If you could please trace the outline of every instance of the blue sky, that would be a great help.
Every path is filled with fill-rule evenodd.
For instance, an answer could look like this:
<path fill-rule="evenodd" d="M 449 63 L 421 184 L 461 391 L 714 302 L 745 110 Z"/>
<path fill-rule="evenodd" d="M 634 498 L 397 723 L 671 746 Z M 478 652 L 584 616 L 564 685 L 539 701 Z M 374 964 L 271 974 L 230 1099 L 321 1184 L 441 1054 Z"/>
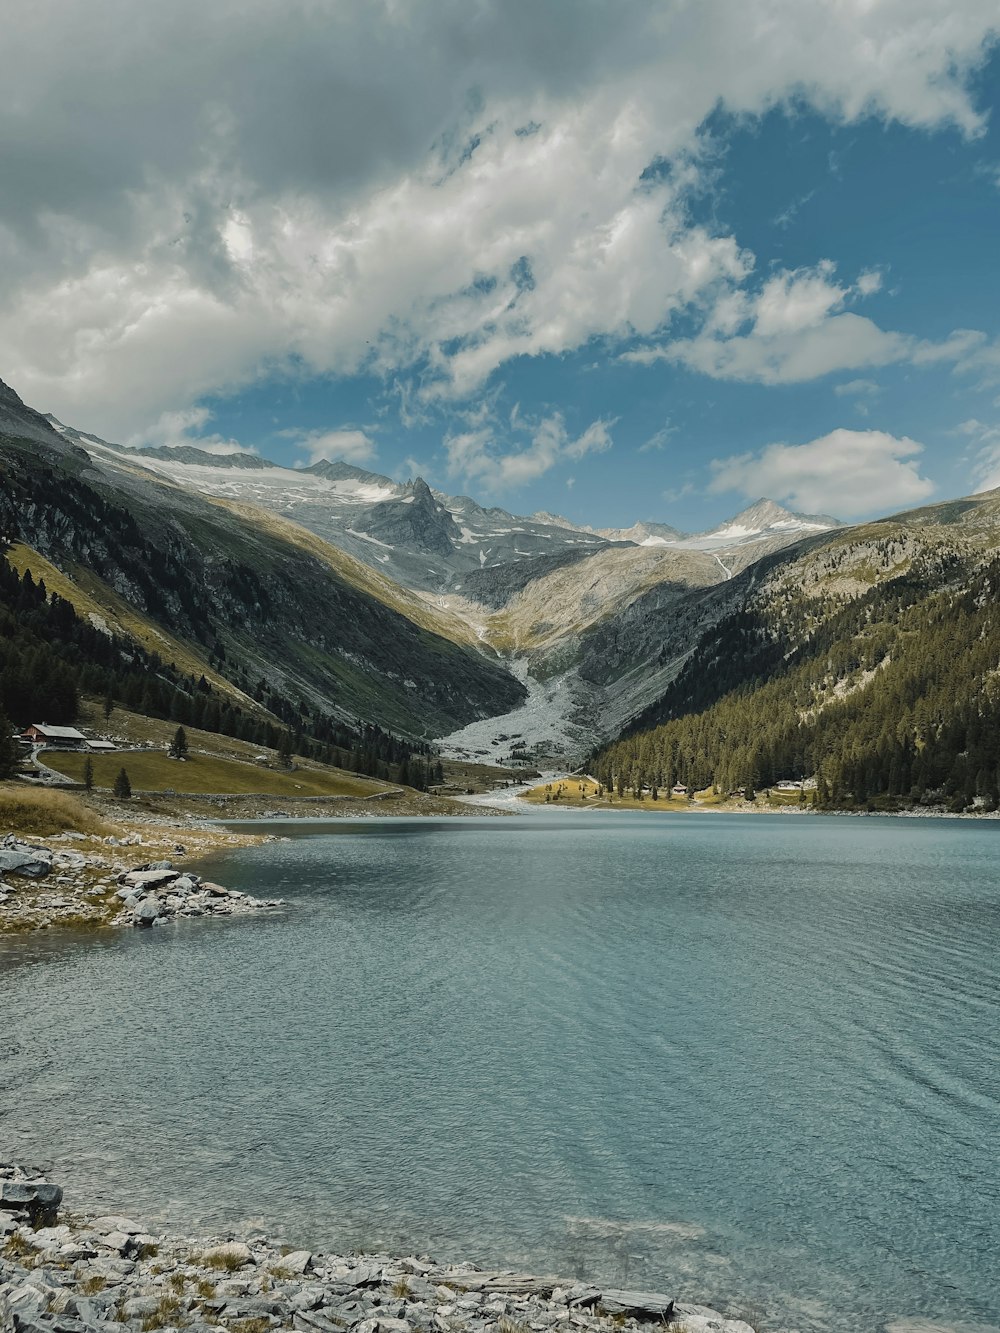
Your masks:
<path fill-rule="evenodd" d="M 339 456 L 402 479 L 419 471 L 434 485 L 523 512 L 546 508 L 595 526 L 654 519 L 700 529 L 765 493 L 797 508 L 859 518 L 1000 483 L 1000 328 L 997 251 L 1000 216 L 1000 64 L 992 5 L 966 0 L 957 13 L 937 0 L 852 0 L 836 7 L 799 0 L 706 0 L 705 5 L 454 3 L 328 9 L 292 3 L 279 26 L 269 5 L 191 7 L 187 27 L 101 0 L 78 33 L 75 7 L 52 0 L 64 24 L 21 19 L 11 42 L 19 71 L 50 37 L 43 80 L 4 89 L 0 160 L 9 188 L 0 204 L 6 315 L 0 316 L 0 371 L 32 404 L 111 439 L 249 448 L 286 464 Z"/>

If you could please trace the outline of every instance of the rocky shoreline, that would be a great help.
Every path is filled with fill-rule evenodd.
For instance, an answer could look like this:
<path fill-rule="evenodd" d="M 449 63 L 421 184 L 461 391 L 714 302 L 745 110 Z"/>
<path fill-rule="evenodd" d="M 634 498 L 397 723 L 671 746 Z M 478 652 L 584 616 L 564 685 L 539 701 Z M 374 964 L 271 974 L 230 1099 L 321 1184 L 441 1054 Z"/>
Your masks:
<path fill-rule="evenodd" d="M 203 1333 L 485 1333 L 605 1333 L 655 1324 L 677 1333 L 755 1333 L 748 1323 L 659 1293 L 621 1290 L 510 1272 L 486 1271 L 469 1264 L 439 1264 L 424 1256 L 338 1255 L 288 1249 L 262 1236 L 198 1238 L 159 1234 L 124 1216 L 59 1215 L 63 1191 L 36 1168 L 0 1162 L 0 1333 L 149 1333 L 158 1329 Z"/>
<path fill-rule="evenodd" d="M 75 833 L 63 833 L 46 840 L 7 836 L 0 840 L 0 934 L 25 932 L 53 927 L 151 927 L 179 919 L 241 915 L 276 910 L 284 905 L 281 900 L 264 900 L 217 884 L 176 866 L 172 857 L 188 855 L 187 843 L 167 842 L 172 856 L 140 860 L 136 848 L 164 852 L 164 839 L 133 832 L 121 837 L 89 838 Z M 227 844 L 261 840 L 229 836 L 224 839 Z"/>

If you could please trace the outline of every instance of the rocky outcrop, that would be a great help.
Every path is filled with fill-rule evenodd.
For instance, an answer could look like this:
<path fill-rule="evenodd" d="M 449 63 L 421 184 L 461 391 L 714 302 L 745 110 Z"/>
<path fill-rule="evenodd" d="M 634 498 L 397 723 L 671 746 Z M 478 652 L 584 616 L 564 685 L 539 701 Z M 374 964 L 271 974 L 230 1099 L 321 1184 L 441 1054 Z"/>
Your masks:
<path fill-rule="evenodd" d="M 268 1333 L 272 1328 L 308 1333 L 524 1333 L 562 1333 L 607 1333 L 653 1325 L 683 1333 L 754 1333 L 747 1323 L 702 1306 L 688 1304 L 659 1293 L 626 1291 L 510 1272 L 485 1271 L 468 1264 L 439 1264 L 428 1258 L 325 1254 L 279 1246 L 265 1238 L 200 1240 L 155 1234 L 138 1222 L 121 1215 L 56 1218 L 54 1206 L 43 1218 L 13 1200 L 0 1203 L 0 1333 L 145 1333 L 164 1328 L 200 1333 Z M 61 1192 L 38 1172 L 0 1164 L 0 1190 Z"/>
<path fill-rule="evenodd" d="M 136 867 L 119 875 L 117 897 L 121 903 L 121 910 L 112 920 L 111 924 L 150 927 L 181 917 L 215 916 L 252 913 L 284 906 L 283 900 L 261 900 L 237 890 L 231 890 L 190 872 L 175 868 L 168 860 Z"/>
<path fill-rule="evenodd" d="M 262 900 L 237 890 L 228 889 L 164 860 L 137 864 L 130 849 L 143 843 L 140 834 L 87 840 L 80 838 L 74 847 L 65 844 L 79 835 L 61 834 L 44 844 L 21 840 L 10 834 L 0 844 L 0 931 L 22 931 L 72 925 L 99 925 L 153 927 L 183 918 L 233 916 L 276 910 L 284 905 L 281 900 Z M 177 843 L 175 850 L 183 855 L 185 847 Z"/>

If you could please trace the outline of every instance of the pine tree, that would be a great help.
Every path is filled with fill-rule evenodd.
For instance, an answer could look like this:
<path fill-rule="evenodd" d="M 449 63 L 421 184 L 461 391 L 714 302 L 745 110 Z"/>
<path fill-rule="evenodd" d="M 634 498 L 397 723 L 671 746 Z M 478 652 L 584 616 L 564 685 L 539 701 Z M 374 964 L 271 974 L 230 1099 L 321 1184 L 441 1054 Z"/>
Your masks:
<path fill-rule="evenodd" d="M 109 720 L 115 706 L 113 690 L 109 684 L 104 701 L 104 716 L 106 721 Z"/>
<path fill-rule="evenodd" d="M 125 801 L 131 799 L 132 793 L 130 781 L 126 770 L 123 766 L 120 770 L 115 780 L 113 787 L 113 794 L 117 799 Z"/>
<path fill-rule="evenodd" d="M 11 725 L 6 715 L 0 712 L 0 778 L 10 777 L 16 772 L 19 761 L 18 747 L 13 735 Z"/>
<path fill-rule="evenodd" d="M 85 762 L 83 773 L 83 782 L 85 789 L 89 792 L 93 790 L 94 782 L 94 771 L 92 758 L 88 755 Z"/>
<path fill-rule="evenodd" d="M 186 759 L 189 748 L 185 732 L 183 727 L 179 726 L 176 731 L 170 746 L 169 753 L 171 757 L 180 760 Z"/>

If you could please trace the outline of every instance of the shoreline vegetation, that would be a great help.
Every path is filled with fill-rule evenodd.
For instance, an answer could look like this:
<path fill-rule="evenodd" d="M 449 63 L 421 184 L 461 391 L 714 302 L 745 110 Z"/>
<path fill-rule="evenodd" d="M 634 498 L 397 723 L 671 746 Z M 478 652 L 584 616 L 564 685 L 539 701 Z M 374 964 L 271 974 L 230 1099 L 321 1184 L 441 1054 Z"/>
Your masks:
<path fill-rule="evenodd" d="M 485 1270 L 468 1263 L 438 1263 L 426 1256 L 340 1255 L 292 1248 L 255 1231 L 243 1239 L 231 1233 L 206 1239 L 159 1233 L 123 1215 L 58 1214 L 64 1193 L 41 1169 L 0 1162 L 0 1331 L 19 1333 L 148 1333 L 161 1329 L 203 1333 L 345 1333 L 526 1333 L 530 1330 L 602 1333 L 658 1327 L 677 1333 L 756 1333 L 749 1322 L 660 1293 L 630 1290 L 509 1271 Z"/>
<path fill-rule="evenodd" d="M 519 795 L 519 800 L 533 806 L 545 805 L 553 808 L 574 809 L 643 811 L 652 813 L 797 814 L 861 817 L 939 818 L 977 820 L 1000 820 L 1000 810 L 986 808 L 957 811 L 943 805 L 918 805 L 872 802 L 864 807 L 834 806 L 817 803 L 813 791 L 768 789 L 745 795 L 720 795 L 711 788 L 682 795 L 664 789 L 644 788 L 639 795 L 634 789 L 610 790 L 589 775 L 564 774 L 548 778 Z"/>

